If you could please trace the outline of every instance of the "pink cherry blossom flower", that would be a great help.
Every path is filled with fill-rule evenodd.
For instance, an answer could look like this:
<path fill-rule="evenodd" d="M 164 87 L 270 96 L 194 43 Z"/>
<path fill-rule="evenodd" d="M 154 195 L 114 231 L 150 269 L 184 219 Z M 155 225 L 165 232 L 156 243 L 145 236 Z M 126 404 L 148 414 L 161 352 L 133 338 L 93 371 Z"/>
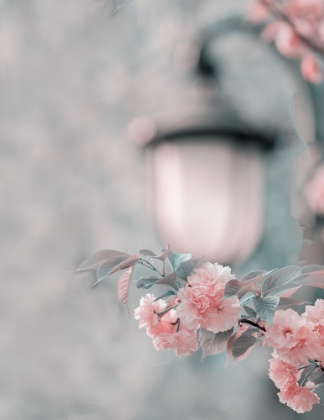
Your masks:
<path fill-rule="evenodd" d="M 224 290 L 227 282 L 236 278 L 232 275 L 229 267 L 224 267 L 218 264 L 205 263 L 198 267 L 195 271 L 188 279 L 186 286 L 180 289 L 177 294 L 181 302 L 177 308 L 177 315 L 186 326 L 191 329 L 202 327 L 215 333 L 227 330 L 237 324 L 241 310 L 237 296 L 228 298 L 224 298 Z"/>
<path fill-rule="evenodd" d="M 253 0 L 253 1 L 247 12 L 247 16 L 250 21 L 256 23 L 264 21 L 270 21 L 260 35 L 267 40 L 273 40 L 279 52 L 284 56 L 290 58 L 297 58 L 301 60 L 301 72 L 303 77 L 310 82 L 317 84 L 321 83 L 323 79 L 319 63 L 316 58 L 312 55 L 312 51 L 324 51 L 324 4 L 322 0 L 289 0 L 283 1 Z"/>
<path fill-rule="evenodd" d="M 269 11 L 266 6 L 265 6 L 258 0 L 252 0 L 249 5 L 248 14 L 247 12 L 247 17 L 251 22 L 256 23 L 262 22 L 266 20 L 269 16 Z"/>
<path fill-rule="evenodd" d="M 322 0 L 292 0 L 286 5 L 285 12 L 293 16 L 299 17 L 305 20 L 314 21 L 318 20 L 323 19 L 324 15 L 324 5 Z"/>
<path fill-rule="evenodd" d="M 284 388 L 277 394 L 281 403 L 289 405 L 292 400 L 295 397 L 296 391 L 299 387 L 297 383 L 296 383 L 286 388 Z"/>
<path fill-rule="evenodd" d="M 314 305 L 306 305 L 305 308 L 305 312 L 301 315 L 304 316 L 307 320 L 307 321 L 315 323 L 322 322 L 324 325 L 324 300 L 320 299 L 317 299 Z"/>
<path fill-rule="evenodd" d="M 155 298 L 153 294 L 147 294 L 140 299 L 140 306 L 134 310 L 135 319 L 140 320 L 139 328 L 146 328 L 148 336 L 152 338 L 154 347 L 158 350 L 164 349 L 168 350 L 172 349 L 176 354 L 178 356 L 191 354 L 191 351 L 198 351 L 198 345 L 196 337 L 196 330 L 192 329 L 189 329 L 180 323 L 180 327 L 178 331 L 178 317 L 176 312 L 173 308 L 163 314 L 166 309 L 170 307 L 169 303 L 161 299 L 155 302 L 153 302 Z"/>
<path fill-rule="evenodd" d="M 192 274 L 188 278 L 188 282 L 194 286 L 205 286 L 207 287 L 214 286 L 216 290 L 223 289 L 228 281 L 235 279 L 235 276 L 231 272 L 231 268 L 227 266 L 225 267 L 217 263 L 213 264 L 209 262 L 206 262 L 197 267 Z"/>
<path fill-rule="evenodd" d="M 316 394 L 312 390 L 307 387 L 301 387 L 295 384 L 291 386 L 280 391 L 278 394 L 280 402 L 285 404 L 294 410 L 298 413 L 302 413 L 306 412 L 311 411 L 313 404 L 317 404 L 320 403 L 320 400 Z"/>
<path fill-rule="evenodd" d="M 168 350 L 172 349 L 179 358 L 183 355 L 190 355 L 192 351 L 197 351 L 199 346 L 196 337 L 196 330 L 190 330 L 186 328 L 180 324 L 180 330 L 176 332 L 176 328 L 171 332 L 164 332 L 157 335 L 153 337 L 153 344 L 156 350 Z"/>
<path fill-rule="evenodd" d="M 276 311 L 274 317 L 273 322 L 273 326 L 268 326 L 265 334 L 264 335 L 266 344 L 278 350 L 280 348 L 290 348 L 294 346 L 298 343 L 298 339 L 296 337 L 296 333 L 298 329 L 305 321 L 297 312 L 291 309 L 281 310 Z"/>
<path fill-rule="evenodd" d="M 304 54 L 306 50 L 304 43 L 300 39 L 292 28 L 291 26 L 283 24 L 280 28 L 275 39 L 275 43 L 277 48 L 280 53 L 286 57 L 291 58 L 297 58 Z"/>
<path fill-rule="evenodd" d="M 320 66 L 318 62 L 314 56 L 310 54 L 306 54 L 302 59 L 301 64 L 301 72 L 304 79 L 310 82 L 315 84 L 319 84 L 323 81 L 323 77 L 321 71 Z"/>
<path fill-rule="evenodd" d="M 171 332 L 173 328 L 172 322 L 173 323 L 177 322 L 177 317 L 175 311 L 168 311 L 164 316 L 159 316 L 158 314 L 164 311 L 168 306 L 167 302 L 161 299 L 155 302 L 153 302 L 156 297 L 152 294 L 147 294 L 140 299 L 140 306 L 134 310 L 134 318 L 139 320 L 139 328 L 146 328 L 147 334 L 151 337 L 159 333 L 166 332 Z"/>
<path fill-rule="evenodd" d="M 321 361 L 323 355 L 322 340 L 320 340 L 318 334 L 313 331 L 313 324 L 308 323 L 298 328 L 297 332 L 293 335 L 297 342 L 292 348 L 287 347 L 277 348 L 277 351 L 279 358 L 293 365 L 297 366 L 301 364 L 308 364 L 308 360 L 313 359 L 320 359 Z"/>
<path fill-rule="evenodd" d="M 167 306 L 167 302 L 161 299 L 155 302 L 153 302 L 156 297 L 152 294 L 147 294 L 140 299 L 140 306 L 134 310 L 134 315 L 135 319 L 139 320 L 139 328 L 143 328 L 145 327 L 150 329 L 156 326 L 159 321 L 159 318 L 157 314 L 165 310 Z"/>
<path fill-rule="evenodd" d="M 267 326 L 267 330 L 265 334 L 265 341 L 267 345 L 274 348 L 279 358 L 286 362 L 295 366 L 302 364 L 308 364 L 308 359 L 317 359 L 321 360 L 323 351 L 322 350 L 322 341 L 316 331 L 314 331 L 314 324 L 310 322 L 307 322 L 307 319 L 291 309 L 281 310 L 276 311 L 273 322 L 273 326 Z"/>
<path fill-rule="evenodd" d="M 283 22 L 281 21 L 275 20 L 270 23 L 262 30 L 261 35 L 262 38 L 267 41 L 274 41 L 276 38 L 281 29 L 287 25 Z"/>
<path fill-rule="evenodd" d="M 210 331 L 213 331 L 214 333 L 226 331 L 237 325 L 239 317 L 241 312 L 241 308 L 237 296 L 234 296 L 229 298 L 223 299 L 215 303 L 215 307 L 211 306 L 210 310 L 206 311 L 205 314 L 202 327 Z"/>
<path fill-rule="evenodd" d="M 188 284 L 185 288 L 180 288 L 177 294 L 180 300 L 180 303 L 177 308 L 177 313 L 183 323 L 189 328 L 196 329 L 201 326 L 201 320 L 204 314 L 208 312 L 209 304 L 210 299 L 206 295 L 203 291 L 196 288 L 192 288 L 192 285 Z"/>
<path fill-rule="evenodd" d="M 269 374 L 270 379 L 273 381 L 277 388 L 281 389 L 282 388 L 287 388 L 292 385 L 296 383 L 300 376 L 300 373 L 297 368 L 279 359 L 274 358 L 270 359 Z"/>
<path fill-rule="evenodd" d="M 324 349 L 324 300 L 318 299 L 314 306 L 306 305 L 305 311 L 302 315 L 307 319 L 307 321 L 313 324 L 313 332 L 318 335 L 318 340 L 320 340 L 322 346 Z M 319 360 L 324 360 L 324 350 L 321 356 L 316 358 Z"/>

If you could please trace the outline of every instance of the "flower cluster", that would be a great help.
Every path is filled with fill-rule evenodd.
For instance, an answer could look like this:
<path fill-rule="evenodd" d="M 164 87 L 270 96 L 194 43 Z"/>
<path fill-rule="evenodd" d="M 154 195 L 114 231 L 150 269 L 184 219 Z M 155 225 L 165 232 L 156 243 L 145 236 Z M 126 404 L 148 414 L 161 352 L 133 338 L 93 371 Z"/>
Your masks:
<path fill-rule="evenodd" d="M 226 331 L 237 325 L 240 317 L 241 309 L 237 295 L 230 298 L 224 298 L 224 292 L 226 283 L 234 278 L 229 267 L 224 267 L 218 264 L 213 264 L 206 262 L 197 268 L 193 274 L 189 276 L 186 284 L 177 291 L 177 295 L 168 302 L 162 299 L 156 300 L 153 294 L 148 294 L 140 299 L 140 305 L 134 312 L 135 319 L 140 321 L 139 328 L 145 327 L 148 335 L 153 341 L 153 345 L 157 350 L 166 349 L 173 349 L 177 356 L 186 355 L 198 349 L 198 343 L 196 338 L 198 329 L 202 328 L 215 333 Z M 170 309 L 176 306 L 176 309 Z"/>
<path fill-rule="evenodd" d="M 278 395 L 281 402 L 286 404 L 299 413 L 310 411 L 313 405 L 320 402 L 319 397 L 313 392 L 316 387 L 315 383 L 309 380 L 314 371 L 316 375 L 323 370 L 322 365 L 324 358 L 324 323 L 324 300 L 317 300 L 314 306 L 306 306 L 305 312 L 301 315 L 291 309 L 283 310 L 278 310 L 275 314 L 272 325 L 267 326 L 266 332 L 264 334 L 264 340 L 266 344 L 274 349 L 273 354 L 274 358 L 270 360 L 269 376 L 280 391 Z M 299 385 L 298 382 L 303 377 L 301 383 L 306 386 Z"/>
<path fill-rule="evenodd" d="M 169 308 L 173 305 L 162 299 L 156 300 L 154 294 L 147 294 L 140 299 L 140 305 L 134 312 L 135 319 L 139 320 L 139 328 L 146 328 L 147 334 L 152 340 L 156 350 L 167 350 L 172 349 L 177 356 L 186 355 L 190 355 L 192 351 L 198 350 L 198 345 L 196 337 L 196 330 L 187 328 L 179 319 L 175 310 Z"/>
<path fill-rule="evenodd" d="M 308 380 L 305 386 L 301 386 L 297 383 L 302 373 L 297 368 L 279 359 L 274 358 L 270 360 L 269 377 L 272 379 L 276 386 L 280 391 L 278 394 L 280 402 L 284 403 L 297 412 L 302 413 L 310 411 L 313 405 L 319 403 L 320 400 L 313 390 L 316 385 Z"/>
<path fill-rule="evenodd" d="M 180 302 L 177 308 L 177 314 L 182 321 L 187 327 L 196 329 L 200 327 L 215 333 L 226 331 L 237 325 L 241 311 L 238 296 L 233 296 L 229 298 L 224 298 L 224 292 L 226 284 L 229 280 L 235 279 L 229 267 L 224 267 L 218 264 L 213 264 L 206 262 L 197 268 L 193 274 L 189 276 L 187 282 L 184 287 L 180 288 L 177 293 Z"/>
<path fill-rule="evenodd" d="M 279 391 L 278 396 L 280 401 L 299 413 L 310 411 L 320 400 L 314 390 L 324 382 L 324 300 L 317 300 L 314 305 L 307 304 L 301 315 L 289 306 L 306 304 L 291 297 L 295 290 L 305 285 L 324 288 L 324 266 L 298 264 L 269 271 L 253 271 L 239 280 L 231 273 L 231 269 L 218 264 L 212 264 L 202 259 L 194 260 L 191 255 L 171 252 L 169 246 L 157 255 L 148 250 L 141 250 L 138 254 L 130 255 L 122 252 L 110 250 L 100 251 L 82 263 L 78 270 L 96 270 L 97 284 L 116 272 L 123 271 L 118 281 L 118 297 L 127 306 L 128 291 L 134 268 L 138 264 L 145 268 L 149 275 L 137 279 L 137 288 L 146 289 L 157 286 L 164 292 L 159 296 L 149 293 L 140 298 L 140 303 L 134 312 L 135 319 L 139 321 L 139 328 L 145 328 L 156 350 L 171 350 L 179 357 L 202 349 L 202 358 L 226 351 L 228 358 L 237 363 L 246 358 L 258 342 L 273 349 L 269 372 L 270 377 Z"/>
<path fill-rule="evenodd" d="M 268 40 L 273 40 L 279 52 L 286 57 L 291 58 L 296 58 L 301 60 L 301 72 L 304 79 L 316 84 L 322 83 L 322 75 L 319 62 L 318 57 L 324 57 L 324 4 L 322 0 L 286 0 L 282 1 L 272 0 L 253 0 L 249 12 L 249 19 L 255 23 L 267 21 L 267 25 L 261 35 Z"/>

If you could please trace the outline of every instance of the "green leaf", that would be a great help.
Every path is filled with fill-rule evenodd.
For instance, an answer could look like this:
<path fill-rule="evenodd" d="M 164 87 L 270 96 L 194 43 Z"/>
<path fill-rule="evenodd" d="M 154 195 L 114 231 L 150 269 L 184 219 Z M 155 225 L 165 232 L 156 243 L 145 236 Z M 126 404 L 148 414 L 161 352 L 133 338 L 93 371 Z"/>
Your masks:
<path fill-rule="evenodd" d="M 129 257 L 127 256 L 123 256 L 122 255 L 118 256 L 112 257 L 108 259 L 101 263 L 96 272 L 97 282 L 99 282 L 103 280 L 112 269 L 124 261 Z"/>
<path fill-rule="evenodd" d="M 153 252 L 148 249 L 142 249 L 140 250 L 140 254 L 145 255 L 149 257 L 154 258 L 157 260 L 163 261 L 164 262 L 166 260 L 169 253 L 170 245 L 168 245 L 164 250 L 163 248 L 161 254 L 157 255 Z"/>
<path fill-rule="evenodd" d="M 248 281 L 257 277 L 260 277 L 260 279 L 265 275 L 268 273 L 265 271 L 259 270 L 257 271 L 253 271 L 245 275 L 241 280 L 241 282 L 243 282 Z"/>
<path fill-rule="evenodd" d="M 254 295 L 251 295 L 240 300 L 240 305 L 243 306 L 252 301 L 255 299 L 256 295 L 252 294 Z"/>
<path fill-rule="evenodd" d="M 224 292 L 224 297 L 230 297 L 236 295 L 241 289 L 244 285 L 242 282 L 234 279 L 229 281 L 226 284 Z"/>
<path fill-rule="evenodd" d="M 141 249 L 139 252 L 140 254 L 151 257 L 152 258 L 158 259 L 164 262 L 166 259 L 168 255 L 170 247 L 170 245 L 167 245 L 167 248 L 162 250 L 161 254 L 157 255 L 153 252 L 151 250 L 145 249 Z"/>
<path fill-rule="evenodd" d="M 129 254 L 122 252 L 114 250 L 102 250 L 97 252 L 82 262 L 78 268 L 77 271 L 84 270 L 96 269 L 103 261 L 109 259 L 113 257 L 124 257 L 125 260 L 129 255 Z"/>
<path fill-rule="evenodd" d="M 306 274 L 309 275 L 313 274 L 317 275 L 322 274 L 324 273 L 324 267 L 323 265 L 313 264 L 311 265 L 309 265 L 302 267 L 301 272 L 302 274 Z"/>
<path fill-rule="evenodd" d="M 155 302 L 161 299 L 163 299 L 171 296 L 175 296 L 177 294 L 172 290 L 167 290 L 167 291 L 158 297 L 153 300 L 153 302 Z"/>
<path fill-rule="evenodd" d="M 188 260 L 181 263 L 179 267 L 176 271 L 177 275 L 180 279 L 187 280 L 188 276 L 189 276 L 193 273 L 194 269 L 204 262 L 204 260 L 203 258 L 199 258 L 201 259 Z"/>
<path fill-rule="evenodd" d="M 141 254 L 145 256 L 149 256 L 153 257 L 156 256 L 154 252 L 150 250 L 146 249 L 142 249 L 138 252 Z"/>
<path fill-rule="evenodd" d="M 170 245 L 168 244 L 166 249 L 162 250 L 162 253 L 159 255 L 152 257 L 153 258 L 159 259 L 160 260 L 164 262 L 168 256 L 169 251 L 170 247 Z"/>
<path fill-rule="evenodd" d="M 290 290 L 292 291 L 291 294 L 295 292 L 297 289 L 301 287 L 301 284 L 298 284 L 298 278 L 282 286 L 280 286 L 273 290 L 268 294 L 265 296 L 270 296 L 268 295 L 275 296 L 279 296 L 279 297 L 284 294 Z"/>
<path fill-rule="evenodd" d="M 258 340 L 258 339 L 250 334 L 252 333 L 248 331 L 244 333 L 241 336 L 235 340 L 232 346 L 232 353 L 234 358 L 237 358 L 243 356 L 249 348 L 253 346 Z"/>
<path fill-rule="evenodd" d="M 321 376 L 315 379 L 310 380 L 313 382 L 314 382 L 315 385 L 319 385 L 324 383 L 324 375 Z"/>
<path fill-rule="evenodd" d="M 177 270 L 181 263 L 191 259 L 193 255 L 189 254 L 182 254 L 176 251 L 174 252 L 169 251 L 168 258 L 175 272 Z"/>
<path fill-rule="evenodd" d="M 302 278 L 293 282 L 296 283 L 298 285 L 306 286 L 315 287 L 319 288 L 324 289 L 324 276 L 318 276 L 312 275 L 305 278 Z"/>
<path fill-rule="evenodd" d="M 131 267 L 123 273 L 120 277 L 118 281 L 118 297 L 121 303 L 125 305 L 127 305 L 128 300 L 128 296 L 129 286 L 133 269 L 133 267 Z"/>
<path fill-rule="evenodd" d="M 253 281 L 249 282 L 242 283 L 243 285 L 243 286 L 237 293 L 237 297 L 240 299 L 244 296 L 249 292 L 253 292 L 255 288 L 255 285 Z"/>
<path fill-rule="evenodd" d="M 262 299 L 258 296 L 256 296 L 253 302 L 256 310 L 259 316 L 265 321 L 272 322 L 275 311 L 279 303 L 280 299 L 278 296 L 267 296 Z"/>
<path fill-rule="evenodd" d="M 129 258 L 123 259 L 119 264 L 117 260 L 124 257 L 111 257 L 115 259 L 112 264 L 112 268 L 108 271 L 109 268 L 111 263 L 108 260 L 103 263 L 99 267 L 97 271 L 97 281 L 93 284 L 92 288 L 93 287 L 106 278 L 116 272 L 134 266 L 140 258 L 139 255 L 136 254 L 134 255 L 127 257 Z"/>
<path fill-rule="evenodd" d="M 171 273 L 161 278 L 154 283 L 156 285 L 167 285 L 176 286 L 177 282 L 177 274 L 174 272 Z"/>
<path fill-rule="evenodd" d="M 286 307 L 286 306 L 290 307 L 295 305 L 299 305 L 308 304 L 313 305 L 313 303 L 305 301 L 299 301 L 292 298 L 286 297 L 280 297 L 280 299 L 277 309 L 281 309 L 282 307 Z"/>
<path fill-rule="evenodd" d="M 251 308 L 247 306 L 243 306 L 244 309 L 249 316 L 255 319 L 257 317 L 257 313 Z"/>
<path fill-rule="evenodd" d="M 215 333 L 203 329 L 201 330 L 202 344 L 202 351 L 203 351 L 201 360 L 203 360 L 206 356 L 211 355 L 215 355 L 220 353 L 226 350 L 227 342 L 233 333 L 233 328 L 225 332 Z"/>
<path fill-rule="evenodd" d="M 127 268 L 132 267 L 140 260 L 140 256 L 136 254 L 134 254 L 122 262 L 118 265 L 113 268 L 107 275 L 108 276 L 109 276 L 116 272 Z"/>
<path fill-rule="evenodd" d="M 298 277 L 301 273 L 301 267 L 295 266 L 289 266 L 277 269 L 272 272 L 265 277 L 264 282 L 262 286 L 262 292 L 263 296 L 265 296 L 270 293 L 270 292 L 291 282 Z"/>
<path fill-rule="evenodd" d="M 153 286 L 156 281 L 160 279 L 160 277 L 152 276 L 145 276 L 147 277 L 142 277 L 138 280 L 137 284 L 137 288 L 149 289 L 149 288 Z"/>

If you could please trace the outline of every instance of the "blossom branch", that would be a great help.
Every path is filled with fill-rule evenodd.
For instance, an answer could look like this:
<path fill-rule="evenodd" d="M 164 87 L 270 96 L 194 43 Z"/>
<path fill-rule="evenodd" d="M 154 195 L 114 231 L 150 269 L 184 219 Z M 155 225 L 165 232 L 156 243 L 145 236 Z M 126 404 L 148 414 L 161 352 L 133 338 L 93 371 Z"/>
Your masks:
<path fill-rule="evenodd" d="M 172 306 L 168 308 L 161 312 L 160 312 L 156 314 L 160 317 L 164 315 L 169 311 L 172 309 L 178 308 L 176 307 L 179 305 L 175 305 L 173 306 Z"/>
<path fill-rule="evenodd" d="M 149 261 L 141 259 L 142 260 L 140 260 L 136 263 L 139 264 L 151 269 L 152 270 L 158 273 L 158 274 L 163 276 L 164 274 L 162 273 L 153 266 Z"/>
<path fill-rule="evenodd" d="M 177 323 L 177 332 L 179 332 L 180 328 L 180 322 L 181 322 L 180 318 L 178 318 Z"/>
<path fill-rule="evenodd" d="M 320 46 L 311 39 L 303 35 L 298 29 L 294 23 L 288 15 L 280 10 L 279 9 L 279 8 L 272 5 L 266 0 L 258 0 L 259 3 L 263 6 L 275 17 L 283 21 L 289 25 L 294 31 L 297 36 L 299 37 L 302 42 L 312 50 L 317 53 L 323 58 L 324 58 L 324 47 Z"/>
<path fill-rule="evenodd" d="M 262 326 L 261 326 L 257 323 L 248 319 L 244 318 L 240 320 L 240 323 L 245 323 L 250 325 L 256 327 L 264 332 L 266 332 L 266 329 Z"/>
<path fill-rule="evenodd" d="M 161 272 L 150 262 L 140 257 L 140 255 L 150 256 L 165 263 L 166 254 L 169 250 L 169 245 L 160 256 L 149 250 L 143 250 L 132 256 L 122 252 L 113 250 L 104 250 L 96 253 L 81 264 L 80 269 L 84 270 L 98 266 L 96 283 L 118 271 L 123 271 L 118 281 L 118 295 L 122 303 L 126 304 L 133 266 L 138 263 L 157 272 L 160 276 L 148 276 L 143 283 L 145 289 L 161 284 L 167 286 L 167 290 L 157 298 L 151 292 L 141 297 L 139 306 L 134 311 L 134 316 L 139 322 L 139 328 L 145 328 L 156 350 L 172 350 L 178 356 L 189 355 L 202 347 L 202 358 L 219 353 L 226 350 L 229 359 L 233 358 L 235 363 L 247 357 L 255 344 L 261 341 L 257 335 L 263 335 L 262 344 L 274 350 L 276 356 L 269 361 L 269 377 L 280 391 L 278 394 L 281 402 L 299 413 L 309 412 L 315 404 L 320 404 L 320 399 L 314 389 L 324 383 L 324 357 L 323 353 L 324 339 L 322 333 L 324 314 L 324 299 L 317 299 L 314 305 L 307 305 L 304 312 L 300 314 L 290 308 L 284 310 L 279 307 L 306 303 L 283 296 L 292 284 L 324 289 L 324 265 L 293 265 L 269 271 L 254 271 L 249 273 L 239 282 L 232 273 L 230 268 L 204 261 L 197 266 L 197 260 L 191 260 L 191 254 L 172 253 L 165 264 L 170 264 L 171 272 L 164 277 L 166 265 L 160 267 Z M 320 373 L 312 380 L 313 384 L 309 382 L 313 372 Z M 245 305 L 253 301 L 255 310 Z M 278 297 L 278 283 L 282 289 Z M 107 275 L 101 268 L 110 270 Z M 254 293 L 245 297 L 248 292 Z M 242 314 L 243 308 L 247 314 Z"/>
<path fill-rule="evenodd" d="M 301 384 L 302 387 L 306 382 L 311 373 L 317 368 L 317 366 L 313 366 L 306 375 Z"/>

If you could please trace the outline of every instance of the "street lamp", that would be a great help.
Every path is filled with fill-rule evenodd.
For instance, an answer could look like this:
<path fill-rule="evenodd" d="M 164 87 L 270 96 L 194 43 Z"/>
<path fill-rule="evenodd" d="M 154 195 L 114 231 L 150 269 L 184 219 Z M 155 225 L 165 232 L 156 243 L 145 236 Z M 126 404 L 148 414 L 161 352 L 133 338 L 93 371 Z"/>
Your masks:
<path fill-rule="evenodd" d="M 152 179 L 152 195 L 151 199 L 156 225 L 164 241 L 172 243 L 173 247 L 181 251 L 190 250 L 196 256 L 204 254 L 208 260 L 226 263 L 245 260 L 255 248 L 262 235 L 264 213 L 262 203 L 264 177 L 263 160 L 265 155 L 275 147 L 275 141 L 273 137 L 250 132 L 240 127 L 234 127 L 232 118 L 214 120 L 214 126 L 188 127 L 186 129 L 169 132 L 154 138 L 148 145 L 147 155 Z"/>
<path fill-rule="evenodd" d="M 215 24 L 207 30 L 202 43 L 196 68 L 197 77 L 209 81 L 217 93 L 217 103 L 213 102 L 206 114 L 180 121 L 167 129 L 147 123 L 145 139 L 149 171 L 152 213 L 159 233 L 164 243 L 171 243 L 173 248 L 181 252 L 191 251 L 196 258 L 204 255 L 208 260 L 231 265 L 238 264 L 242 267 L 253 268 L 255 264 L 265 269 L 286 265 L 297 256 L 301 238 L 299 225 L 291 216 L 291 164 L 301 143 L 291 124 L 283 125 L 279 122 L 263 127 L 246 120 L 229 99 L 222 85 L 222 76 L 219 72 L 217 59 L 211 54 L 211 45 L 219 38 L 234 32 L 255 36 L 260 32 L 246 23 L 239 17 L 231 17 Z M 294 64 L 279 55 L 279 58 L 294 75 Z M 312 120 L 311 106 L 306 100 L 306 111 Z M 298 81 L 307 92 L 307 87 L 295 72 Z M 310 123 L 310 138 L 314 128 Z"/>

